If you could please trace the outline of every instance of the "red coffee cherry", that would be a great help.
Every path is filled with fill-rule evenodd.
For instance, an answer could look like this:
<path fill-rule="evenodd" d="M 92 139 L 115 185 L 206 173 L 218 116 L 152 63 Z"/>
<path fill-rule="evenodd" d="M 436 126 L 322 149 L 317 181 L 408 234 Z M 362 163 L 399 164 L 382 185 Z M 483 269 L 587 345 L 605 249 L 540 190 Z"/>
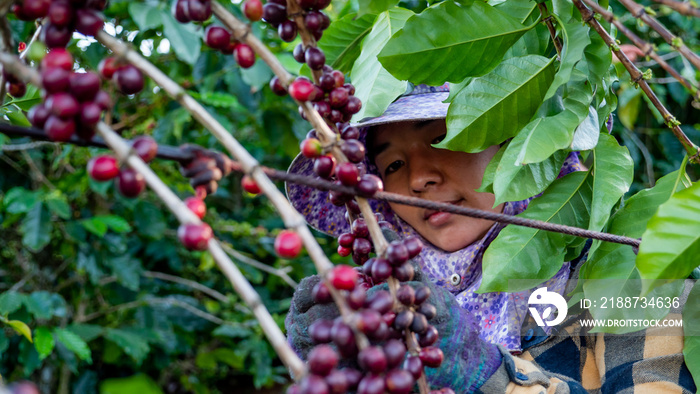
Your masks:
<path fill-rule="evenodd" d="M 271 79 L 271 80 L 269 85 L 271 89 L 276 95 L 280 96 L 284 96 L 288 93 L 286 89 L 282 84 L 280 80 L 277 76 L 276 76 Z"/>
<path fill-rule="evenodd" d="M 84 73 L 75 73 L 70 76 L 70 90 L 72 95 L 78 100 L 82 102 L 87 101 L 92 101 L 100 89 L 100 79 L 98 75 L 92 72 L 88 72 Z"/>
<path fill-rule="evenodd" d="M 318 70 L 322 69 L 324 65 L 326 60 L 325 55 L 322 50 L 315 47 L 308 47 L 305 52 L 305 61 L 309 67 L 313 70 Z"/>
<path fill-rule="evenodd" d="M 291 83 L 288 90 L 290 95 L 296 100 L 303 102 L 308 101 L 313 99 L 315 91 L 314 86 L 309 80 L 297 78 L 294 82 Z"/>
<path fill-rule="evenodd" d="M 278 34 L 281 39 L 286 42 L 293 42 L 297 35 L 297 26 L 295 22 L 290 20 L 286 20 L 278 25 Z"/>
<path fill-rule="evenodd" d="M 209 240 L 213 237 L 213 232 L 210 226 L 205 223 L 200 224 L 183 224 L 178 229 L 178 237 L 181 243 L 189 250 L 195 250 L 202 251 L 207 249 Z"/>
<path fill-rule="evenodd" d="M 334 174 L 336 163 L 336 161 L 334 157 L 330 155 L 325 155 L 319 157 L 315 159 L 314 164 L 314 171 L 319 177 L 323 178 L 328 179 Z"/>
<path fill-rule="evenodd" d="M 338 365 L 339 357 L 335 350 L 330 345 L 318 345 L 308 354 L 308 360 L 309 370 L 316 375 L 325 376 Z"/>
<path fill-rule="evenodd" d="M 271 24 L 275 27 L 287 19 L 287 10 L 285 6 L 271 2 L 269 2 L 263 6 L 263 19 L 267 22 Z"/>
<path fill-rule="evenodd" d="M 80 106 L 77 100 L 70 94 L 64 92 L 61 92 L 50 95 L 46 101 L 46 105 L 53 115 L 66 119 L 71 118 L 78 114 L 80 110 Z"/>
<path fill-rule="evenodd" d="M 261 193 L 261 190 L 253 178 L 249 175 L 244 175 L 241 180 L 241 184 L 244 190 L 249 193 L 256 195 Z"/>
<path fill-rule="evenodd" d="M 196 197 L 188 197 L 184 202 L 187 207 L 196 215 L 201 219 L 203 219 L 206 213 L 206 205 L 204 201 Z"/>
<path fill-rule="evenodd" d="M 427 348 L 422 348 L 419 354 L 419 357 L 423 364 L 428 367 L 436 368 L 440 366 L 444 358 L 444 355 L 441 349 L 437 347 L 425 347 Z"/>
<path fill-rule="evenodd" d="M 74 11 L 70 3 L 66 1 L 52 1 L 49 8 L 48 12 L 48 16 L 51 23 L 60 26 L 66 26 L 70 24 L 73 20 L 74 15 Z"/>
<path fill-rule="evenodd" d="M 146 184 L 145 180 L 142 174 L 131 168 L 127 168 L 120 171 L 117 180 L 117 188 L 124 197 L 130 198 L 134 198 L 136 197 L 145 190 Z"/>
<path fill-rule="evenodd" d="M 7 93 L 11 95 L 12 97 L 17 98 L 21 98 L 26 94 L 27 90 L 27 85 L 23 82 L 11 82 L 7 81 L 5 85 Z"/>
<path fill-rule="evenodd" d="M 111 98 L 107 92 L 101 90 L 97 94 L 94 100 L 94 102 L 98 105 L 104 110 L 109 110 L 112 106 L 113 104 Z"/>
<path fill-rule="evenodd" d="M 140 71 L 135 67 L 131 65 L 127 65 L 115 71 L 113 75 L 113 79 L 118 89 L 123 93 L 129 95 L 138 93 L 144 88 L 144 78 Z"/>
<path fill-rule="evenodd" d="M 255 62 L 255 53 L 251 47 L 246 44 L 239 43 L 235 46 L 233 55 L 235 60 L 237 64 L 243 68 L 249 68 L 253 66 Z"/>
<path fill-rule="evenodd" d="M 181 23 L 187 23 L 191 21 L 189 13 L 189 7 L 188 0 L 178 0 L 173 6 L 172 12 L 176 20 Z"/>
<path fill-rule="evenodd" d="M 113 75 L 118 69 L 123 66 L 119 65 L 117 59 L 114 57 L 107 57 L 102 59 L 98 65 L 98 71 L 102 77 L 108 80 L 112 79 Z"/>
<path fill-rule="evenodd" d="M 302 249 L 302 241 L 300 236 L 296 232 L 289 230 L 283 230 L 276 238 L 274 244 L 274 248 L 276 252 L 280 257 L 290 259 L 296 258 L 300 253 Z"/>
<path fill-rule="evenodd" d="M 50 115 L 46 121 L 44 129 L 50 140 L 57 142 L 65 142 L 70 140 L 76 130 L 76 125 L 74 119 L 63 119 L 54 115 Z"/>
<path fill-rule="evenodd" d="M 263 6 L 261 0 L 246 0 L 243 5 L 243 12 L 246 17 L 251 21 L 255 22 L 261 20 L 263 16 Z"/>
<path fill-rule="evenodd" d="M 141 136 L 133 140 L 132 146 L 135 151 L 143 161 L 147 163 L 153 160 L 157 156 L 158 146 L 156 142 L 152 137 L 148 136 Z"/>
<path fill-rule="evenodd" d="M 85 9 L 78 9 L 76 13 L 76 30 L 81 33 L 87 36 L 95 36 L 103 29 L 104 22 L 100 16 L 95 10 Z"/>
<path fill-rule="evenodd" d="M 226 48 L 229 44 L 231 39 L 231 35 L 225 28 L 218 26 L 212 26 L 207 27 L 205 34 L 205 39 L 206 45 L 212 48 L 222 50 Z"/>
<path fill-rule="evenodd" d="M 46 122 L 50 115 L 50 112 L 43 103 L 39 103 L 30 109 L 27 115 L 28 119 L 33 126 L 37 128 L 43 129 Z"/>
<path fill-rule="evenodd" d="M 340 265 L 333 268 L 329 274 L 328 278 L 331 283 L 336 289 L 349 291 L 354 289 L 357 283 L 358 277 L 357 271 L 350 267 L 346 265 Z"/>
<path fill-rule="evenodd" d="M 96 125 L 99 121 L 103 110 L 99 105 L 93 102 L 86 102 L 81 104 L 80 112 L 79 116 L 80 124 L 86 126 L 92 126 Z"/>
<path fill-rule="evenodd" d="M 50 23 L 46 23 L 41 33 L 42 40 L 48 48 L 65 48 L 70 41 L 72 37 L 73 30 L 65 26 L 60 26 L 54 25 Z"/>
<path fill-rule="evenodd" d="M 64 48 L 54 48 L 48 52 L 41 62 L 41 69 L 57 68 L 61 68 L 67 71 L 71 71 L 73 67 L 73 58 L 71 54 Z"/>
<path fill-rule="evenodd" d="M 191 20 L 201 22 L 205 21 L 211 17 L 212 13 L 210 0 L 188 0 L 188 13 Z"/>
<path fill-rule="evenodd" d="M 380 373 L 385 371 L 387 367 L 387 363 L 386 356 L 382 348 L 377 346 L 370 346 L 360 351 L 358 358 L 358 362 L 361 368 L 367 371 L 376 373 Z"/>
<path fill-rule="evenodd" d="M 415 383 L 415 379 L 411 373 L 405 370 L 398 369 L 390 371 L 386 376 L 385 381 L 387 391 L 392 394 L 406 394 L 410 393 Z"/>
<path fill-rule="evenodd" d="M 87 170 L 90 177 L 97 181 L 108 181 L 118 176 L 120 172 L 117 161 L 114 157 L 105 155 L 92 158 L 88 163 Z"/>
<path fill-rule="evenodd" d="M 24 0 L 22 4 L 22 9 L 21 13 L 27 17 L 31 19 L 36 19 L 41 18 L 47 15 L 51 1 L 49 0 Z"/>
<path fill-rule="evenodd" d="M 322 155 L 323 149 L 321 143 L 318 139 L 314 138 L 307 138 L 301 142 L 301 151 L 304 156 L 308 158 L 316 158 Z"/>
<path fill-rule="evenodd" d="M 44 68 L 41 73 L 42 84 L 46 92 L 50 94 L 67 91 L 70 86 L 71 72 L 62 68 L 54 67 L 49 68 Z"/>
<path fill-rule="evenodd" d="M 338 165 L 336 171 L 336 175 L 338 179 L 343 185 L 350 186 L 354 186 L 358 184 L 360 179 L 359 174 L 359 170 L 355 164 L 348 162 Z"/>

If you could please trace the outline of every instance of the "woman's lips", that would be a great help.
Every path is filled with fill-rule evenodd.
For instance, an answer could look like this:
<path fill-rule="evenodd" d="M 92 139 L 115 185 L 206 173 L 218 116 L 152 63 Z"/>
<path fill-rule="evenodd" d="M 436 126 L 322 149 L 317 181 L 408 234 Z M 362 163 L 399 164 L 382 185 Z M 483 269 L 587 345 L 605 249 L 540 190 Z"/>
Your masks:
<path fill-rule="evenodd" d="M 453 214 L 448 212 L 447 212 L 428 209 L 424 211 L 424 219 L 431 225 L 436 227 L 444 225 L 448 221 L 449 221 Z M 443 203 L 458 205 L 464 200 L 462 199 L 452 201 L 443 201 Z"/>

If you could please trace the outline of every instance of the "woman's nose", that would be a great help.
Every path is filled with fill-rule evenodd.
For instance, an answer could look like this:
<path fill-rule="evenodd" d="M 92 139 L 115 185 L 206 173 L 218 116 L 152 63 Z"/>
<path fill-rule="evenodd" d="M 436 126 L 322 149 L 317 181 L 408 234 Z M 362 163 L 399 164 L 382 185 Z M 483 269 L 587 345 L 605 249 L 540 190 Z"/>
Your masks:
<path fill-rule="evenodd" d="M 425 192 L 430 188 L 439 185 L 442 181 L 442 175 L 439 169 L 435 164 L 425 159 L 411 161 L 409 185 L 412 192 L 417 194 Z"/>

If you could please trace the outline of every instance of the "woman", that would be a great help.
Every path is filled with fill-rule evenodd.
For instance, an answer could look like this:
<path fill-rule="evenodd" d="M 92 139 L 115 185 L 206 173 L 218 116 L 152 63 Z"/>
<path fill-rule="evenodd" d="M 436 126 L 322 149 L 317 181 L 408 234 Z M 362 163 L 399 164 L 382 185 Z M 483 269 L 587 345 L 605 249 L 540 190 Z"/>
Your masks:
<path fill-rule="evenodd" d="M 438 307 L 438 314 L 431 322 L 440 332 L 440 345 L 446 360 L 439 370 L 426 369 L 431 384 L 436 387 L 450 387 L 457 392 L 552 392 L 695 392 L 695 386 L 682 356 L 682 330 L 656 338 L 652 329 L 647 330 L 644 341 L 639 336 L 587 335 L 587 330 L 578 325 L 578 317 L 564 322 L 553 330 L 549 326 L 544 330 L 533 323 L 528 313 L 528 298 L 531 292 L 477 294 L 481 279 L 481 256 L 503 226 L 489 221 L 403 205 L 372 201 L 375 212 L 380 212 L 402 237 L 417 236 L 424 241 L 425 247 L 417 259 L 426 281 L 435 285 L 431 301 Z M 516 215 L 526 208 L 529 200 L 493 206 L 494 194 L 474 192 L 481 184 L 485 168 L 499 147 L 493 146 L 480 153 L 472 154 L 443 150 L 431 147 L 446 136 L 447 88 L 419 86 L 393 103 L 382 116 L 360 122 L 368 153 L 365 163 L 368 172 L 382 177 L 386 191 L 469 207 Z M 329 204 L 328 193 L 297 185 L 287 185 L 288 198 L 314 228 L 336 237 L 350 229 L 343 209 Z M 312 304 L 310 291 L 318 278 L 303 281 L 296 293 L 286 322 L 290 343 L 304 357 L 312 345 L 307 333 L 309 325 L 320 318 L 332 318 L 338 314 L 333 306 Z M 579 260 L 564 265 L 555 276 L 540 286 L 564 295 L 567 279 L 576 279 Z M 289 172 L 312 175 L 312 162 L 300 155 L 290 167 Z M 559 176 L 583 169 L 576 154 L 570 154 Z M 681 312 L 672 310 L 672 317 Z"/>

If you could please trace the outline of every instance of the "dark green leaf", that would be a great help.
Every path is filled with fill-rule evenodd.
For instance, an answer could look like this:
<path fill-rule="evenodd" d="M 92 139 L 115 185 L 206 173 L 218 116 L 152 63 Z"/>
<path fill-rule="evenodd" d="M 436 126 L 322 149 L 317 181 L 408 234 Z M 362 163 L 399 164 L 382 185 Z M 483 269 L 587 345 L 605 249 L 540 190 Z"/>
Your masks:
<path fill-rule="evenodd" d="M 377 56 L 392 35 L 402 27 L 406 21 L 413 13 L 404 9 L 396 8 L 379 14 L 371 31 L 367 36 L 360 54 L 352 69 L 350 76 L 356 87 L 356 96 L 362 100 L 363 105 L 361 111 L 354 116 L 357 121 L 367 117 L 374 117 L 379 116 L 385 111 L 389 104 L 406 91 L 407 81 L 400 81 L 387 72 L 377 60 Z"/>
<path fill-rule="evenodd" d="M 350 71 L 361 50 L 361 44 L 367 34 L 371 31 L 376 15 L 364 15 L 358 18 L 355 14 L 349 14 L 338 20 L 333 22 L 329 28 L 324 31 L 323 38 L 319 43 L 319 47 L 323 50 L 326 56 L 327 63 L 334 68 L 346 73 Z"/>
<path fill-rule="evenodd" d="M 157 28 L 163 24 L 162 17 L 162 13 L 158 8 L 148 4 L 144 4 L 135 2 L 131 2 L 128 7 L 129 13 L 139 28 L 139 29 L 144 31 Z"/>
<path fill-rule="evenodd" d="M 86 361 L 91 365 L 92 361 L 91 352 L 86 342 L 82 340 L 79 336 L 69 330 L 57 328 L 58 329 L 53 330 L 57 337 L 57 340 L 63 344 L 67 348 L 77 355 L 80 359 Z"/>
<path fill-rule="evenodd" d="M 560 18 L 555 15 L 564 37 L 561 59 L 561 63 L 552 83 L 544 98 L 548 99 L 554 95 L 559 87 L 569 82 L 575 65 L 583 58 L 583 54 L 586 47 L 590 43 L 589 32 L 590 28 L 586 25 L 576 20 L 572 20 L 571 23 L 565 23 Z"/>
<path fill-rule="evenodd" d="M 456 96 L 449 108 L 447 118 L 447 136 L 441 143 L 433 146 L 440 148 L 472 153 L 481 151 L 491 146 L 496 145 L 514 136 L 520 128 L 527 124 L 540 105 L 544 93 L 551 82 L 554 73 L 553 60 L 532 55 L 524 57 L 507 59 L 487 75 L 475 79 Z"/>
<path fill-rule="evenodd" d="M 697 385 L 700 383 L 700 330 L 697 328 L 700 327 L 700 285 L 696 282 L 691 291 L 682 312 L 683 318 L 684 342 L 683 352 L 685 363 L 692 375 Z"/>
<path fill-rule="evenodd" d="M 161 11 L 161 16 L 163 24 L 165 37 L 170 41 L 170 44 L 177 57 L 190 65 L 194 65 L 199 57 L 201 48 L 201 30 L 197 30 L 194 24 L 182 24 L 176 21 L 170 13 Z"/>
<path fill-rule="evenodd" d="M 160 238 L 167 226 L 163 214 L 160 209 L 151 203 L 146 201 L 140 201 L 134 210 L 134 216 L 135 226 L 138 232 L 153 238 Z"/>
<path fill-rule="evenodd" d="M 16 106 L 23 111 L 28 111 L 34 106 L 42 102 L 41 91 L 40 89 L 33 85 L 27 85 L 27 93 L 23 97 L 19 98 L 13 99 L 9 102 L 5 103 L 5 107 L 12 107 Z M 13 112 L 20 114 L 21 113 L 13 108 Z"/>
<path fill-rule="evenodd" d="M 615 138 L 606 133 L 600 133 L 600 138 L 598 144 L 593 151 L 593 173 L 594 177 L 593 184 L 592 211 L 588 228 L 594 231 L 600 231 L 610 216 L 610 211 L 624 194 L 629 190 L 633 177 L 634 164 L 627 148 L 619 145 Z"/>
<path fill-rule="evenodd" d="M 63 219 L 71 219 L 71 208 L 67 201 L 66 197 L 60 191 L 56 190 L 51 193 L 45 197 L 45 202 L 51 212 L 59 217 Z"/>
<path fill-rule="evenodd" d="M 8 291 L 0 294 L 0 315 L 7 315 L 16 311 L 21 307 L 23 302 L 25 301 L 26 295 L 19 293 L 15 291 Z"/>
<path fill-rule="evenodd" d="M 89 251 L 81 249 L 78 254 L 77 259 L 77 268 L 79 272 L 84 273 L 86 272 L 89 276 L 91 284 L 97 284 L 104 275 L 103 271 L 101 270 L 93 251 Z"/>
<path fill-rule="evenodd" d="M 103 334 L 104 328 L 98 325 L 86 324 L 73 324 L 67 327 L 67 329 L 74 333 L 86 342 L 90 342 Z"/>
<path fill-rule="evenodd" d="M 496 171 L 505 151 L 510 143 L 507 143 L 500 147 L 499 151 L 494 156 L 486 167 L 480 188 L 476 189 L 477 193 L 478 192 L 494 193 L 493 188 L 493 184 L 495 177 Z"/>
<path fill-rule="evenodd" d="M 6 193 L 3 203 L 7 212 L 13 214 L 30 212 L 29 211 L 36 203 L 39 199 L 39 193 L 25 189 L 21 187 L 14 187 Z"/>
<path fill-rule="evenodd" d="M 108 229 L 107 223 L 103 222 L 100 217 L 93 217 L 91 218 L 84 219 L 80 221 L 85 229 L 99 237 L 103 237 L 106 233 Z"/>
<path fill-rule="evenodd" d="M 37 291 L 30 294 L 24 298 L 24 304 L 28 311 L 38 319 L 48 319 L 52 317 L 54 313 L 53 306 L 52 294 L 45 291 Z"/>
<path fill-rule="evenodd" d="M 40 252 L 51 240 L 51 231 L 53 227 L 51 223 L 51 218 L 49 213 L 42 203 L 37 203 L 27 214 L 21 224 L 20 231 L 23 235 L 22 242 L 28 249 L 34 252 Z"/>
<path fill-rule="evenodd" d="M 359 7 L 358 16 L 363 16 L 367 14 L 376 14 L 381 13 L 385 11 L 399 2 L 398 0 L 359 0 Z"/>
<path fill-rule="evenodd" d="M 139 289 L 140 280 L 140 276 L 143 270 L 141 263 L 139 260 L 130 255 L 126 254 L 118 257 L 114 257 L 107 260 L 106 263 L 111 267 L 113 275 L 117 276 L 117 281 L 124 286 L 135 291 Z"/>
<path fill-rule="evenodd" d="M 482 2 L 475 2 L 467 6 L 461 6 L 449 0 L 427 9 L 419 15 L 411 17 L 400 31 L 394 35 L 379 56 L 379 60 L 390 73 L 400 80 L 406 80 L 418 84 L 440 85 L 447 81 L 455 83 L 461 82 L 465 77 L 482 75 L 493 69 L 501 59 L 508 48 L 533 26 L 526 27 L 508 15 Z"/>
<path fill-rule="evenodd" d="M 150 351 L 150 347 L 147 340 L 140 336 L 132 332 L 120 329 L 106 329 L 105 337 L 120 347 L 127 354 L 132 357 L 137 364 L 141 364 Z"/>

